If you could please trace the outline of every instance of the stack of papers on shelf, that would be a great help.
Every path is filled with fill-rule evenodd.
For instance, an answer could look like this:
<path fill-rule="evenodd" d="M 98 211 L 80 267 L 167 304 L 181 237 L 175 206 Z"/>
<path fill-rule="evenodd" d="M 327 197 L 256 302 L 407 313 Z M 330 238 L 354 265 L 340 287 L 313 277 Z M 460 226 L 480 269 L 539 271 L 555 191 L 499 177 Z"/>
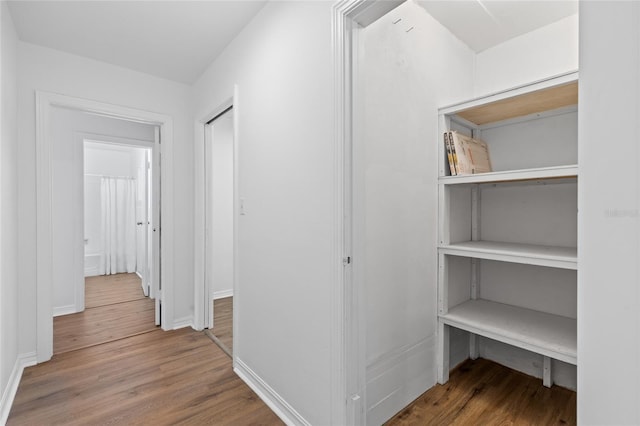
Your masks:
<path fill-rule="evenodd" d="M 444 132 L 444 140 L 451 173 L 452 176 L 484 173 L 493 171 L 492 170 L 488 147 L 486 143 L 455 131 Z"/>

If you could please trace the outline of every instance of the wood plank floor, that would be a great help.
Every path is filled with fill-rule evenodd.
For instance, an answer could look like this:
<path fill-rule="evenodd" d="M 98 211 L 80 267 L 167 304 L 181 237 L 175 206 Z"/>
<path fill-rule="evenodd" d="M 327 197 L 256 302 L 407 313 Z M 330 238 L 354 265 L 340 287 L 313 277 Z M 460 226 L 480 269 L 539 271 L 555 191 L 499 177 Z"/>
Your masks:
<path fill-rule="evenodd" d="M 163 424 L 282 425 L 281 421 L 233 372 L 231 359 L 203 333 L 187 329 L 165 332 L 153 326 L 152 330 L 129 337 L 118 338 L 117 333 L 106 336 L 115 340 L 57 354 L 49 362 L 25 369 L 8 421 L 8 425 Z M 559 387 L 544 388 L 539 380 L 483 359 L 465 362 L 451 373 L 450 381 L 444 386 L 436 385 L 390 420 L 387 425 L 576 425 L 576 393 Z M 116 297 L 105 292 L 102 303 L 97 296 L 94 307 L 87 309 L 86 331 L 97 333 L 92 325 L 99 324 L 106 328 L 117 323 L 117 318 L 107 319 L 106 313 L 126 317 L 136 317 L 135 305 L 148 299 L 136 299 L 118 302 Z M 216 305 L 216 315 L 229 316 L 227 338 L 231 338 L 230 323 L 232 304 L 230 298 Z M 65 330 L 63 321 L 58 321 L 58 332 Z M 226 324 L 216 318 L 216 327 Z M 105 312 L 104 319 L 99 319 L 101 310 Z"/>
<path fill-rule="evenodd" d="M 137 274 L 133 273 L 130 274 L 124 273 L 120 274 L 89 277 L 85 277 L 85 309 L 125 302 L 144 299 L 145 297 L 142 291 L 141 281 Z"/>
<path fill-rule="evenodd" d="M 233 311 L 233 297 L 228 297 L 214 300 L 214 327 L 212 331 L 213 333 L 223 345 L 227 348 L 229 353 L 232 353 L 233 347 L 233 329 L 232 325 Z"/>
<path fill-rule="evenodd" d="M 155 305 L 153 300 L 144 297 L 138 276 L 134 274 L 118 274 L 109 276 L 87 277 L 85 287 L 85 311 L 80 313 L 54 317 L 54 354 L 58 354 L 155 330 Z"/>
<path fill-rule="evenodd" d="M 549 388 L 542 386 L 542 381 L 483 359 L 473 361 L 469 360 L 452 372 L 448 383 L 444 385 L 437 385 L 428 391 L 386 423 L 388 426 L 421 425 L 576 425 L 576 392 L 556 386 Z"/>
<path fill-rule="evenodd" d="M 166 332 L 160 330 L 54 356 L 51 361 L 25 369 L 8 421 L 9 425 L 63 425 L 134 424 L 165 425 L 171 424 L 216 425 L 282 425 L 281 421 L 233 371 L 230 358 L 204 334 L 189 329 Z"/>

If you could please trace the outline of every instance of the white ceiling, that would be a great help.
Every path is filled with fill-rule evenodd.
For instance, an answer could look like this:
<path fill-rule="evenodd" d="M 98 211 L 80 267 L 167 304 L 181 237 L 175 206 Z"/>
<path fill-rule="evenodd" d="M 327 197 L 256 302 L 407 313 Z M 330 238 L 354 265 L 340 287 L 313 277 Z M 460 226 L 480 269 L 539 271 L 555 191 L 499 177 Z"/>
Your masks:
<path fill-rule="evenodd" d="M 456 36 L 477 53 L 515 37 L 542 27 L 578 12 L 578 0 L 563 0 L 557 1 L 545 0 L 529 1 L 521 0 L 501 1 L 493 0 L 450 0 L 446 1 L 436 0 L 417 0 L 418 4 L 425 8 L 429 13 Z"/>
<path fill-rule="evenodd" d="M 19 38 L 24 41 L 91 58 L 187 84 L 192 84 L 229 43 L 266 3 L 266 0 L 256 1 L 239 0 L 189 1 L 50 1 L 9 1 L 9 7 Z"/>
<path fill-rule="evenodd" d="M 191 85 L 265 4 L 268 0 L 142 1 L 16 1 L 9 1 L 9 6 L 20 40 L 110 63 Z M 504 1 L 486 0 L 417 0 L 430 14 L 476 52 L 480 51 L 573 14 L 577 13 L 577 1 L 521 0 Z"/>

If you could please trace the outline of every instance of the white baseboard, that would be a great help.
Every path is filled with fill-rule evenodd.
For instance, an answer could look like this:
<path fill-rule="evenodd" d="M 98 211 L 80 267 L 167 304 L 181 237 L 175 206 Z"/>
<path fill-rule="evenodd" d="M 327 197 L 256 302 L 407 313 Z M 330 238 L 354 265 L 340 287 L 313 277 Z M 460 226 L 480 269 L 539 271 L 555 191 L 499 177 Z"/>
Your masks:
<path fill-rule="evenodd" d="M 84 275 L 85 277 L 96 276 L 100 275 L 98 267 L 89 267 L 84 269 Z"/>
<path fill-rule="evenodd" d="M 2 425 L 6 424 L 10 411 L 25 367 L 36 365 L 37 361 L 35 352 L 30 353 L 18 355 L 6 387 L 2 393 L 2 397 L 0 401 L 0 424 Z"/>
<path fill-rule="evenodd" d="M 233 289 L 227 289 L 229 290 L 225 290 L 214 292 L 213 295 L 213 299 L 215 300 L 223 298 L 232 297 L 233 295 Z"/>
<path fill-rule="evenodd" d="M 254 372 L 249 367 L 236 357 L 234 360 L 235 366 L 234 371 L 265 403 L 286 425 L 311 425 L 305 419 Z"/>
<path fill-rule="evenodd" d="M 193 316 L 186 316 L 186 317 L 175 319 L 173 323 L 173 330 L 182 329 L 180 328 L 190 327 L 194 328 L 193 325 Z"/>
<path fill-rule="evenodd" d="M 58 307 L 54 307 L 53 310 L 53 315 L 54 317 L 66 315 L 76 313 L 78 312 L 75 304 L 64 306 Z"/>

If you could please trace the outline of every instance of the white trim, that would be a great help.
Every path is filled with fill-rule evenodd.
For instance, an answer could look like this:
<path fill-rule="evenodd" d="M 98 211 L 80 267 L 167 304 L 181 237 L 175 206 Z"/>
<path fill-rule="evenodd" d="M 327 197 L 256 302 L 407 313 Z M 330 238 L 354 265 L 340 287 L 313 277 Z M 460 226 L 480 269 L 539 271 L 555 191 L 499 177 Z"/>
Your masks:
<path fill-rule="evenodd" d="M 181 318 L 174 319 L 173 324 L 173 330 L 182 329 L 180 328 L 190 327 L 194 328 L 193 325 L 193 317 L 194 316 L 191 315 Z"/>
<path fill-rule="evenodd" d="M 242 361 L 236 357 L 234 360 L 234 371 L 260 398 L 286 425 L 312 425 L 290 405 L 273 389 Z"/>
<path fill-rule="evenodd" d="M 351 175 L 350 165 L 345 164 L 345 155 L 349 155 L 351 148 L 350 132 L 352 71 L 350 67 L 351 62 L 346 55 L 350 55 L 352 22 L 347 18 L 352 6 L 362 1 L 342 0 L 332 6 L 332 26 L 334 81 L 334 138 L 333 153 L 334 171 L 333 194 L 333 224 L 332 253 L 330 266 L 332 273 L 330 327 L 330 388 L 331 424 L 364 424 L 362 414 L 362 403 L 363 387 L 359 381 L 358 369 L 362 365 L 358 356 L 347 344 L 346 334 L 357 336 L 359 323 L 350 316 L 353 311 L 357 312 L 356 308 L 346 306 L 346 300 L 349 296 L 349 289 L 353 289 L 350 275 L 346 276 L 351 268 L 343 266 L 343 258 L 350 255 L 350 229 L 344 228 L 350 226 L 351 217 L 349 212 L 345 211 L 345 190 L 349 189 L 345 184 L 343 177 Z M 349 395 L 359 395 L 350 398 Z"/>
<path fill-rule="evenodd" d="M 96 266 L 92 266 L 94 267 L 85 267 L 84 272 L 84 276 L 85 278 L 89 277 L 98 276 L 99 274 L 99 268 Z"/>
<path fill-rule="evenodd" d="M 362 268 L 357 263 L 361 254 L 362 237 L 353 223 L 354 193 L 354 170 L 352 153 L 359 129 L 353 122 L 358 119 L 356 92 L 357 86 L 358 41 L 359 23 L 366 25 L 375 21 L 405 1 L 365 0 L 340 0 L 332 7 L 332 25 L 334 89 L 334 187 L 333 254 L 331 260 L 333 275 L 331 293 L 331 419 L 333 424 L 365 424 L 366 358 L 364 304 L 364 280 L 358 274 L 362 274 Z M 351 256 L 355 265 L 342 261 Z"/>
<path fill-rule="evenodd" d="M 35 352 L 32 352 L 24 354 L 19 354 L 17 358 L 5 389 L 3 389 L 2 396 L 0 403 L 0 424 L 4 425 L 7 422 L 13 402 L 15 398 L 22 375 L 25 368 L 31 366 L 36 365 L 37 361 Z"/>
<path fill-rule="evenodd" d="M 210 313 L 209 300 L 211 300 L 206 280 L 205 245 L 205 201 L 206 197 L 205 172 L 205 144 L 207 137 L 206 131 L 207 123 L 230 107 L 233 107 L 234 136 L 233 149 L 233 201 L 234 205 L 233 210 L 234 223 L 233 240 L 234 248 L 233 287 L 237 289 L 237 251 L 238 241 L 237 234 L 238 166 L 238 146 L 239 142 L 238 125 L 239 116 L 238 88 L 235 84 L 232 93 L 224 97 L 224 101 L 209 109 L 194 122 L 194 327 L 197 331 L 206 328 Z M 234 299 L 233 320 L 234 328 L 233 332 L 234 348 L 236 344 L 237 300 Z"/>
<path fill-rule="evenodd" d="M 213 295 L 213 300 L 216 300 L 233 296 L 233 289 L 226 289 L 228 290 L 223 290 L 214 292 Z"/>
<path fill-rule="evenodd" d="M 37 213 L 36 230 L 37 318 L 36 332 L 37 336 L 36 351 L 38 362 L 48 361 L 53 353 L 52 269 L 51 256 L 53 249 L 52 245 L 51 164 L 51 145 L 48 133 L 51 107 L 64 107 L 114 118 L 160 126 L 162 142 L 162 163 L 161 168 L 162 190 L 162 215 L 163 221 L 161 237 L 163 250 L 162 257 L 162 282 L 163 292 L 162 327 L 165 331 L 173 329 L 174 298 L 173 277 L 173 249 L 174 243 L 173 206 L 173 120 L 171 116 L 96 101 L 40 91 L 36 91 L 36 177 Z"/>
<path fill-rule="evenodd" d="M 57 307 L 53 307 L 53 317 L 61 316 L 71 314 L 77 313 L 78 312 L 76 304 L 71 304 L 73 305 L 69 305 Z"/>
<path fill-rule="evenodd" d="M 240 340 L 239 323 L 241 308 L 239 293 L 240 284 L 239 277 L 239 222 L 238 218 L 239 214 L 240 197 L 239 192 L 239 161 L 240 127 L 240 98 L 238 85 L 234 85 L 232 105 L 234 109 L 233 120 L 234 132 L 233 155 L 233 255 L 233 287 L 234 297 L 232 303 L 232 346 L 234 349 L 232 352 L 233 365 L 236 365 L 237 354 L 240 353 Z"/>

